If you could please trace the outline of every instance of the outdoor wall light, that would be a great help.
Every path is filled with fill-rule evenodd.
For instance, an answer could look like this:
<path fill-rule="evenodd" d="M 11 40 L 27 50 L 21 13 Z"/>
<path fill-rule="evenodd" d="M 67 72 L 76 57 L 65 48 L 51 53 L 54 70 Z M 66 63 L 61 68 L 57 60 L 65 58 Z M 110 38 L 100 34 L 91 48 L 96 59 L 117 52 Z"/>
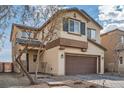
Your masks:
<path fill-rule="evenodd" d="M 74 12 L 74 18 L 76 18 L 76 14 Z"/>
<path fill-rule="evenodd" d="M 65 55 L 61 54 L 61 58 L 64 58 L 64 56 Z"/>
<path fill-rule="evenodd" d="M 23 50 L 19 49 L 18 51 L 21 52 Z"/>
<path fill-rule="evenodd" d="M 82 52 L 86 52 L 88 50 L 86 48 L 82 48 L 81 50 Z"/>

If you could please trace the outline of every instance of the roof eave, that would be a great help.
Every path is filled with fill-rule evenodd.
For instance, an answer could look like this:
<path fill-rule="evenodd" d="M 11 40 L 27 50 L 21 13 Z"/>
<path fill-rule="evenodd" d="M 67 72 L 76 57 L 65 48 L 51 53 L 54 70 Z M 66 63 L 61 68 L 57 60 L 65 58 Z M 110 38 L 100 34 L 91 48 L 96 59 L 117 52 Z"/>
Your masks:
<path fill-rule="evenodd" d="M 99 44 L 96 42 L 88 38 L 88 42 L 89 41 L 94 44 L 97 45 L 97 46 L 105 51 L 107 51 L 107 49 L 100 44 Z"/>
<path fill-rule="evenodd" d="M 105 33 L 104 33 L 100 35 L 101 37 L 106 35 L 110 33 L 115 31 L 119 31 L 124 32 L 124 31 L 116 28 L 117 29 L 114 29 Z"/>
<path fill-rule="evenodd" d="M 12 24 L 12 27 L 10 37 L 10 43 L 12 40 L 13 31 L 14 27 L 14 24 Z"/>
<path fill-rule="evenodd" d="M 104 28 L 97 22 L 86 12 L 82 9 L 80 10 L 83 14 L 83 11 L 90 19 L 91 20 L 102 29 Z"/>

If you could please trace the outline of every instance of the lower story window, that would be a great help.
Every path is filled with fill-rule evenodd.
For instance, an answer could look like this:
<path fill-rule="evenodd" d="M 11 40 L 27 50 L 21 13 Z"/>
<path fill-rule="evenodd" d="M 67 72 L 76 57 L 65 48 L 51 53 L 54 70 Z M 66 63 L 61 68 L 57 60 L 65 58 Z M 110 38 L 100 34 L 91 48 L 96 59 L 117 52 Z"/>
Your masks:
<path fill-rule="evenodd" d="M 120 59 L 120 64 L 123 64 L 123 57 L 118 58 Z"/>

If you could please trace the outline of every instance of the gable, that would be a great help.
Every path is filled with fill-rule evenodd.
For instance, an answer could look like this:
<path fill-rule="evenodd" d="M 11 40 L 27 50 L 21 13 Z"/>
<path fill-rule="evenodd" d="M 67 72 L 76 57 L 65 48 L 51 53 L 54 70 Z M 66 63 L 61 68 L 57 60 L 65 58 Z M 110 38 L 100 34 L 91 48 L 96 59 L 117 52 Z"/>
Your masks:
<path fill-rule="evenodd" d="M 80 13 L 76 11 L 65 11 L 62 15 L 62 17 L 70 18 L 75 19 L 79 21 L 85 22 L 85 23 L 89 21 L 89 19 L 85 17 L 85 16 Z"/>
<path fill-rule="evenodd" d="M 89 22 L 89 21 L 92 21 L 96 26 L 99 27 L 101 30 L 103 27 L 98 23 L 84 11 L 86 11 L 80 10 L 76 8 L 76 9 L 75 8 L 74 9 L 72 8 L 72 9 L 62 9 L 62 10 L 59 10 L 55 14 L 48 19 L 48 21 L 45 22 L 39 29 L 39 30 L 42 30 L 46 25 L 48 25 L 51 21 L 54 20 L 55 18 L 57 18 L 57 17 L 64 17 L 65 16 L 65 17 L 71 17 L 78 20 L 83 20 L 82 23 L 85 20 L 85 22 Z M 77 17 L 75 18 L 75 14 L 76 14 Z M 74 14 L 74 13 L 76 13 Z"/>

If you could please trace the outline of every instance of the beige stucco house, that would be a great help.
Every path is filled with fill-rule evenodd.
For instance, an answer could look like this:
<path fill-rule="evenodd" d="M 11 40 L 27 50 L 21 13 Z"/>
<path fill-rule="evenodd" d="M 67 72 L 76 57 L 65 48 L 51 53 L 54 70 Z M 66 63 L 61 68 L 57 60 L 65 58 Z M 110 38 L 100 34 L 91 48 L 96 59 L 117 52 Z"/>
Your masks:
<path fill-rule="evenodd" d="M 101 34 L 101 41 L 102 45 L 108 50 L 105 52 L 105 70 L 108 71 L 112 71 L 119 72 L 123 73 L 124 71 L 124 62 L 123 64 L 124 56 L 124 50 L 123 52 L 124 48 L 124 31 L 119 29 L 116 29 L 112 30 L 103 34 Z"/>
<path fill-rule="evenodd" d="M 25 64 L 25 68 L 26 68 L 28 72 L 34 72 L 36 67 L 36 63 L 37 49 L 39 42 L 40 38 L 42 38 L 42 33 L 44 33 L 48 28 L 50 23 L 54 21 L 57 17 L 59 19 L 59 23 L 58 20 L 56 25 L 57 29 L 55 29 L 56 35 L 47 45 L 47 49 L 41 59 L 41 63 L 39 67 L 39 72 L 42 72 L 50 74 L 59 75 L 66 75 L 85 74 L 92 74 L 96 73 L 99 74 L 103 74 L 104 72 L 104 53 L 106 49 L 101 45 L 100 36 L 100 30 L 103 28 L 98 23 L 85 12 L 83 10 L 73 9 L 63 9 L 65 10 L 61 10 L 55 14 L 44 24 L 39 28 L 34 28 L 26 26 L 19 25 L 17 24 L 13 24 L 11 36 L 10 41 L 11 39 L 12 45 L 12 55 L 14 63 L 15 61 L 15 56 L 18 55 L 19 50 L 22 49 L 26 40 L 28 41 L 25 34 L 24 29 L 25 29 L 32 32 L 32 37 L 34 32 L 38 32 L 37 39 L 31 41 L 35 42 L 35 46 L 30 46 L 29 50 L 24 54 L 23 55 L 22 60 L 23 60 Z M 43 63 L 45 64 L 45 69 L 42 68 L 44 67 L 42 64 Z M 40 31 L 44 29 L 44 32 Z"/>

